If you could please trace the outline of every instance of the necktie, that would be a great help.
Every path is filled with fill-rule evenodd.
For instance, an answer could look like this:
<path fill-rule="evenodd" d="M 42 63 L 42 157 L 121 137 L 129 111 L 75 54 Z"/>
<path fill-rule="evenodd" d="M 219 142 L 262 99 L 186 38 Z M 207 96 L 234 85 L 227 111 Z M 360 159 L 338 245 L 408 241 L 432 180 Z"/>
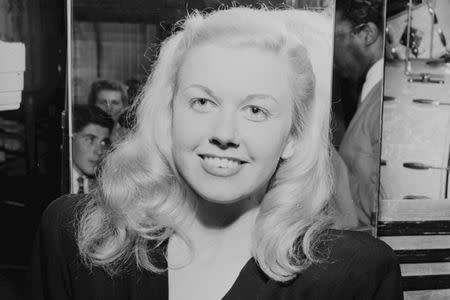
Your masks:
<path fill-rule="evenodd" d="M 78 185 L 79 186 L 78 190 L 78 194 L 83 194 L 85 193 L 84 188 L 84 178 L 81 176 L 80 175 L 77 179 Z"/>

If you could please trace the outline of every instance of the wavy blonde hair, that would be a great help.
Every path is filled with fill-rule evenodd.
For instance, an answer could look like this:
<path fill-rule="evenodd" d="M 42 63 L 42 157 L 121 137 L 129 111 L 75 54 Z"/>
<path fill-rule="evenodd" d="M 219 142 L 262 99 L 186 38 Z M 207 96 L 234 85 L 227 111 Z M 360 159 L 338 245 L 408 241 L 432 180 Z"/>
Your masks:
<path fill-rule="evenodd" d="M 213 43 L 230 47 L 256 47 L 269 50 L 290 60 L 290 79 L 291 95 L 294 106 L 291 133 L 298 141 L 292 158 L 281 162 L 262 201 L 253 234 L 252 254 L 264 272 L 271 278 L 278 281 L 288 281 L 315 261 L 321 261 L 321 256 L 316 252 L 321 233 L 332 224 L 329 201 L 332 187 L 329 148 L 329 131 L 332 55 L 332 24 L 329 18 L 318 13 L 298 10 L 273 10 L 236 7 L 207 14 L 193 13 L 181 25 L 181 29 L 163 42 L 158 58 L 135 107 L 137 118 L 136 126 L 130 135 L 114 148 L 105 160 L 99 180 L 100 186 L 85 205 L 79 220 L 77 235 L 80 253 L 88 264 L 100 266 L 111 272 L 120 271 L 127 260 L 134 259 L 137 265 L 153 272 L 163 272 L 157 263 L 158 249 L 175 231 L 183 236 L 183 231 L 179 224 L 190 210 L 186 200 L 186 189 L 176 172 L 171 152 L 171 134 L 172 102 L 177 86 L 177 74 L 185 54 L 193 47 L 203 43 Z"/>

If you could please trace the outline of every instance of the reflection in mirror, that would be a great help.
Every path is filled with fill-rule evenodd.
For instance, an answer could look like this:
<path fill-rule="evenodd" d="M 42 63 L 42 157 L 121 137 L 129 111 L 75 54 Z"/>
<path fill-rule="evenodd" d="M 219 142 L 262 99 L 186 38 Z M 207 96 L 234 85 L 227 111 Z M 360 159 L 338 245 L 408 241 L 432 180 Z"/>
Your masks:
<path fill-rule="evenodd" d="M 70 173 L 70 184 L 72 193 L 88 192 L 92 187 L 99 164 L 106 150 L 104 145 L 116 143 L 129 132 L 134 122 L 130 107 L 134 102 L 140 88 L 150 73 L 153 60 L 156 56 L 159 42 L 168 36 L 176 22 L 186 16 L 186 12 L 194 9 L 205 10 L 219 7 L 217 1 L 174 1 L 168 4 L 164 1 L 130 1 L 126 3 L 119 1 L 96 1 L 74 0 L 70 2 L 72 14 L 71 31 L 71 77 L 69 81 L 71 90 L 69 104 L 72 108 L 70 117 L 71 123 L 69 136 L 71 136 Z M 325 7 L 327 1 L 299 1 L 298 6 Z M 271 6 L 292 5 L 297 3 L 286 3 L 279 0 L 266 2 Z M 105 124 L 110 122 L 103 113 L 92 107 L 97 107 L 112 118 L 113 124 L 111 129 Z M 241 1 L 246 5 L 255 5 L 262 1 Z M 221 1 L 225 5 L 232 5 L 231 1 Z M 81 116 L 76 116 L 73 112 L 80 112 Z M 109 137 L 105 138 L 105 131 L 109 132 Z"/>
<path fill-rule="evenodd" d="M 450 7 L 448 1 L 436 0 L 428 0 L 424 1 L 396 1 L 391 3 L 388 7 L 387 13 L 388 17 L 386 29 L 386 57 L 389 59 L 404 59 L 407 57 L 411 59 L 450 59 L 449 50 L 447 46 L 450 25 L 447 15 Z"/>
<path fill-rule="evenodd" d="M 156 54 L 158 43 L 168 36 L 173 25 L 186 14 L 185 1 L 180 1 L 179 5 L 174 2 L 172 7 L 166 7 L 164 3 L 154 2 L 145 4 L 134 2 L 123 6 L 120 1 L 112 2 L 74 0 L 73 5 L 71 79 L 72 95 L 71 103 L 72 107 L 71 158 L 71 192 L 76 193 L 87 193 L 95 184 L 95 178 L 100 161 L 107 150 L 105 146 L 116 142 L 126 135 L 133 123 L 133 119 L 127 109 L 133 102 L 139 88 L 151 71 L 152 60 Z M 343 224 L 348 227 L 355 227 L 361 224 L 368 224 L 366 218 L 362 223 L 357 220 L 357 213 L 360 195 L 352 195 L 351 191 L 353 184 L 349 180 L 359 176 L 349 172 L 351 169 L 344 152 L 340 154 L 334 150 L 333 161 L 336 171 L 336 178 L 342 178 L 336 189 L 336 206 L 343 216 Z M 269 1 L 272 6 L 285 5 L 316 10 L 324 10 L 330 6 L 331 1 L 321 0 L 301 0 L 299 1 Z M 336 114 L 341 118 L 351 119 L 352 115 L 347 111 L 350 106 L 338 107 Z M 202 4 L 191 4 L 190 9 L 204 9 L 217 6 L 219 4 L 206 1 Z M 348 123 L 341 127 L 342 131 L 336 130 L 335 137 L 342 136 Z M 345 104 L 351 103 L 348 98 L 338 95 L 334 99 L 345 98 Z M 108 124 L 112 121 L 102 111 L 109 115 L 114 123 L 111 129 Z M 249 1 L 243 1 L 242 4 L 256 4 Z M 357 87 L 356 80 L 352 87 Z M 347 142 L 353 139 L 347 137 Z M 338 115 L 343 111 L 347 113 Z M 354 94 L 358 93 L 355 88 Z"/>
<path fill-rule="evenodd" d="M 95 178 L 100 162 L 107 151 L 108 145 L 113 144 L 125 136 L 132 126 L 133 118 L 128 109 L 135 100 L 137 93 L 151 71 L 152 60 L 156 56 L 158 43 L 167 37 L 176 21 L 184 17 L 186 10 L 184 1 L 180 1 L 179 5 L 174 2 L 172 7 L 166 7 L 163 2 L 144 2 L 133 1 L 125 6 L 119 1 L 97 2 L 73 0 L 72 42 L 72 77 L 70 81 L 72 89 L 71 166 L 71 193 L 88 193 L 95 185 Z M 348 80 L 348 85 L 353 89 L 347 89 L 338 84 L 333 85 L 337 92 L 332 99 L 342 99 L 342 101 L 334 101 L 334 112 L 337 129 L 333 128 L 336 149 L 333 153 L 333 164 L 338 182 L 336 186 L 335 205 L 342 215 L 342 226 L 349 227 L 369 226 L 372 207 L 371 201 L 375 198 L 376 190 L 372 186 L 378 177 L 372 170 L 377 162 L 373 152 L 367 167 L 355 163 L 353 158 L 356 144 L 368 144 L 377 138 L 371 136 L 358 136 L 361 124 L 350 125 L 358 106 L 351 100 L 361 93 L 361 84 L 368 71 L 379 66 L 379 62 L 372 69 L 369 64 L 380 59 L 378 51 L 375 58 L 361 60 L 359 56 L 342 58 L 353 61 L 350 65 L 355 71 L 350 74 L 359 76 L 349 78 L 346 73 L 349 67 L 345 64 L 336 69 L 336 79 Z M 382 15 L 383 7 L 379 4 L 379 16 L 371 24 L 366 24 L 369 20 L 355 19 L 352 32 L 354 39 L 367 32 L 371 34 L 375 32 L 374 42 L 359 51 L 363 52 L 379 46 L 379 37 L 383 35 L 383 30 L 376 30 L 383 19 Z M 332 1 L 318 0 L 303 0 L 299 1 L 270 1 L 272 6 L 284 4 L 291 6 L 316 10 L 323 10 L 329 7 Z M 363 91 L 376 99 L 379 90 L 372 91 L 373 82 L 369 82 Z M 205 8 L 218 6 L 205 0 L 203 4 L 198 3 L 188 8 L 207 9 Z M 378 73 L 371 79 L 378 88 L 381 78 Z M 336 55 L 349 51 L 337 51 L 353 45 L 345 45 L 337 48 Z M 366 114 L 375 120 L 378 113 L 360 113 L 360 115 Z M 349 21 L 344 19 L 340 31 L 346 29 Z M 358 182 L 360 175 L 364 173 L 364 183 Z M 371 105 L 370 109 L 376 110 L 379 106 Z M 349 13 L 348 18 L 359 18 Z M 243 4 L 254 4 L 246 0 Z M 375 128 L 380 125 L 370 123 Z M 365 115 L 361 119 L 370 119 Z M 370 103 L 376 100 L 364 101 Z M 375 131 L 370 134 L 376 135 Z"/>
<path fill-rule="evenodd" d="M 118 23 L 87 20 L 80 20 L 74 19 L 73 26 L 73 54 L 72 63 L 73 105 L 81 105 L 85 104 L 98 107 L 109 114 L 114 120 L 114 125 L 111 135 L 111 141 L 114 142 L 120 139 L 132 125 L 127 118 L 127 108 L 132 104 L 140 86 L 150 71 L 150 62 L 147 49 L 156 43 L 157 39 L 156 25 L 152 24 L 132 23 Z M 73 16 L 77 16 L 76 7 Z"/>
<path fill-rule="evenodd" d="M 72 4 L 73 16 L 72 27 L 72 41 L 71 77 L 72 98 L 70 102 L 72 107 L 71 123 L 71 193 L 88 193 L 95 185 L 95 176 L 98 171 L 98 166 L 107 150 L 108 146 L 124 137 L 133 125 L 133 118 L 129 111 L 130 106 L 134 102 L 140 87 L 150 72 L 151 60 L 155 46 L 161 37 L 161 31 L 156 24 L 160 19 L 157 14 L 158 9 L 153 2 L 142 8 L 150 13 L 142 14 L 138 7 L 133 7 L 132 2 L 124 11 L 120 1 L 112 2 L 73 0 Z"/>
<path fill-rule="evenodd" d="M 337 0 L 336 5 L 334 51 L 333 104 L 332 128 L 333 132 L 333 143 L 338 151 L 337 156 L 343 163 L 335 162 L 335 164 L 346 167 L 335 168 L 337 174 L 336 191 L 342 194 L 341 198 L 351 198 L 354 205 L 354 216 L 348 216 L 354 223 L 354 227 L 369 232 L 374 230 L 375 219 L 379 194 L 379 180 L 381 111 L 383 80 L 383 73 L 385 6 L 385 0 L 367 1 L 353 1 Z"/>
<path fill-rule="evenodd" d="M 425 1 L 399 1 L 402 5 L 388 6 L 385 75 L 383 114 L 382 147 L 381 151 L 383 163 L 380 172 L 380 179 L 384 194 L 384 198 L 380 200 L 378 223 L 378 236 L 392 247 L 399 255 L 403 279 L 402 284 L 405 291 L 405 299 L 450 299 L 450 267 L 447 259 L 450 247 L 450 203 L 449 199 L 450 149 L 450 79 L 449 50 L 447 44 L 450 32 L 450 0 L 427 0 Z"/>
<path fill-rule="evenodd" d="M 450 33 L 450 2 L 443 0 L 437 0 L 404 6 L 402 12 L 395 11 L 388 17 L 387 26 L 390 31 L 390 43 L 386 44 L 388 54 L 385 69 L 386 84 L 384 93 L 385 99 L 384 104 L 382 158 L 386 163 L 381 169 L 381 182 L 384 188 L 386 199 L 443 199 L 449 197 L 449 177 L 450 127 L 449 98 L 450 82 L 448 61 L 449 57 L 449 49 L 445 47 L 448 33 Z M 401 42 L 400 32 L 410 32 L 409 44 Z M 405 57 L 409 53 L 407 68 L 405 68 Z M 399 54 L 394 58 L 393 53 Z"/>

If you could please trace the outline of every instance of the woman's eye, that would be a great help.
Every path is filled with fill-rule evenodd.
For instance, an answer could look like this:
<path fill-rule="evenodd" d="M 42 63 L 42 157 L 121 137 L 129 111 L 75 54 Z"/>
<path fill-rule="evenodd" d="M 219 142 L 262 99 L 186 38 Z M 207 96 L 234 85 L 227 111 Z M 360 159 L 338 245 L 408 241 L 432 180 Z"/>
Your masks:
<path fill-rule="evenodd" d="M 252 121 L 262 121 L 266 120 L 269 116 L 268 112 L 264 109 L 257 106 L 251 105 L 246 107 L 245 106 L 244 112 L 245 110 L 246 116 L 247 118 Z"/>
<path fill-rule="evenodd" d="M 213 101 L 203 98 L 196 98 L 191 101 L 191 107 L 197 111 L 202 112 L 208 112 L 212 109 L 214 108 L 215 104 Z"/>

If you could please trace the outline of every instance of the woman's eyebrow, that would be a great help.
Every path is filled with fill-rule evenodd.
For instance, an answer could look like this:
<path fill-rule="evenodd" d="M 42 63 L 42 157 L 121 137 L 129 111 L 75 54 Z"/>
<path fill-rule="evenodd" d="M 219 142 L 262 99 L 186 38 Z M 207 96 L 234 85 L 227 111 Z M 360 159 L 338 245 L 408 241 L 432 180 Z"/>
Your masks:
<path fill-rule="evenodd" d="M 277 98 L 269 94 L 265 94 L 260 93 L 256 94 L 251 94 L 246 96 L 243 101 L 244 103 L 252 100 L 259 99 L 269 99 L 273 101 L 278 104 L 279 102 Z M 215 99 L 219 98 L 212 90 L 207 87 L 200 84 L 193 84 L 188 86 L 182 91 L 184 91 L 193 88 L 197 88 L 201 90 L 207 94 L 211 97 Z"/>
<path fill-rule="evenodd" d="M 218 99 L 217 95 L 215 95 L 215 94 L 212 90 L 207 87 L 200 84 L 193 84 L 188 86 L 182 91 L 185 91 L 192 88 L 196 88 L 201 90 L 207 94 L 209 95 L 207 96 L 214 98 L 214 99 Z"/>
<path fill-rule="evenodd" d="M 273 101 L 278 104 L 279 102 L 277 98 L 269 94 L 251 94 L 245 97 L 244 102 L 248 102 L 252 100 L 259 99 L 269 99 Z"/>

